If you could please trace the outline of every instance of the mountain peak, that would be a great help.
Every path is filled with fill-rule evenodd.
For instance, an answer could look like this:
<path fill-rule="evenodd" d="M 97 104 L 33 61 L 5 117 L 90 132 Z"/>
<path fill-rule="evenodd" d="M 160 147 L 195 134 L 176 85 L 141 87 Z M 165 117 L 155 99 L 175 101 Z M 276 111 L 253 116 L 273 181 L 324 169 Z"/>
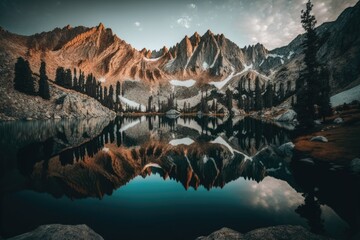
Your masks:
<path fill-rule="evenodd" d="M 102 30 L 105 29 L 104 25 L 101 21 L 97 27 L 98 30 Z"/>
<path fill-rule="evenodd" d="M 209 35 L 209 36 L 213 35 L 213 34 L 209 28 L 204 35 Z"/>

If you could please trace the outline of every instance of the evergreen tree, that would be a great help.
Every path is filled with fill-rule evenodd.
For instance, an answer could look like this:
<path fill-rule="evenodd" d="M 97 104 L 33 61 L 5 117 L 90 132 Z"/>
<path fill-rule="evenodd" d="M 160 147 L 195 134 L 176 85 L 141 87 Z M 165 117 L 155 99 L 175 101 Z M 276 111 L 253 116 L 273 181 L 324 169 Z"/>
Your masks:
<path fill-rule="evenodd" d="M 183 112 L 186 113 L 187 111 L 186 107 L 187 108 L 186 102 L 185 100 L 183 107 Z"/>
<path fill-rule="evenodd" d="M 78 82 L 79 86 L 79 92 L 84 92 L 82 93 L 86 92 L 84 90 L 85 77 L 84 72 L 83 73 L 80 69 L 79 78 L 79 84 Z"/>
<path fill-rule="evenodd" d="M 319 79 L 318 69 L 319 65 L 316 56 L 318 48 L 317 44 L 318 40 L 317 35 L 315 31 L 316 20 L 315 16 L 311 14 L 312 9 L 313 5 L 310 0 L 306 4 L 306 10 L 301 10 L 301 20 L 302 26 L 305 30 L 305 39 L 303 44 L 305 57 L 304 56 L 305 67 L 302 71 L 296 83 L 297 98 L 296 109 L 298 115 L 298 119 L 300 124 L 308 127 L 312 127 L 314 123 L 315 115 L 315 106 L 319 101 L 319 95 L 321 91 L 321 87 Z"/>
<path fill-rule="evenodd" d="M 265 107 L 267 108 L 271 108 L 273 105 L 273 95 L 274 95 L 273 91 L 273 87 L 271 82 L 269 82 L 266 88 L 265 97 Z"/>
<path fill-rule="evenodd" d="M 151 108 L 152 104 L 153 96 L 150 96 L 148 99 L 148 104 L 147 111 L 150 112 L 151 112 Z"/>
<path fill-rule="evenodd" d="M 111 84 L 109 88 L 108 103 L 108 107 L 109 109 L 113 109 L 114 107 L 114 98 L 113 100 L 114 94 L 114 89 L 112 85 Z"/>
<path fill-rule="evenodd" d="M 278 98 L 279 102 L 283 101 L 285 97 L 285 92 L 284 85 L 281 81 L 279 91 L 279 100 Z"/>
<path fill-rule="evenodd" d="M 255 110 L 260 111 L 258 110 L 262 110 L 262 98 L 260 84 L 260 80 L 258 76 L 257 76 L 255 80 Z"/>
<path fill-rule="evenodd" d="M 36 94 L 35 89 L 35 80 L 32 76 L 32 72 L 30 68 L 29 62 L 24 60 L 22 57 L 19 57 L 15 65 L 15 67 L 14 88 L 19 91 L 30 95 L 34 95 Z"/>
<path fill-rule="evenodd" d="M 86 79 L 85 86 L 85 92 L 88 96 L 92 96 L 92 89 L 91 91 L 92 87 L 92 78 L 93 80 L 92 74 L 88 74 Z"/>
<path fill-rule="evenodd" d="M 55 83 L 59 85 L 60 86 L 64 86 L 65 82 L 65 71 L 63 67 L 58 67 L 56 70 Z"/>
<path fill-rule="evenodd" d="M 100 83 L 99 86 L 99 100 L 102 104 L 103 102 L 103 89 Z"/>
<path fill-rule="evenodd" d="M 329 76 L 330 74 L 327 68 L 323 67 L 320 72 L 320 76 L 319 76 L 321 83 L 320 103 L 320 113 L 323 120 L 324 121 L 327 116 L 331 116 L 332 112 L 332 110 L 330 100 L 330 91 Z"/>
<path fill-rule="evenodd" d="M 211 107 L 211 111 L 215 112 L 216 113 L 217 112 L 215 99 L 213 99 L 212 106 Z"/>
<path fill-rule="evenodd" d="M 72 76 L 71 69 L 66 69 L 65 76 L 64 87 L 70 89 L 72 88 Z"/>
<path fill-rule="evenodd" d="M 46 74 L 46 65 L 44 61 L 41 62 L 40 71 L 39 70 L 40 74 L 39 89 L 39 96 L 43 97 L 42 98 L 47 100 L 50 99 L 50 94 L 49 89 L 48 78 Z"/>
<path fill-rule="evenodd" d="M 104 86 L 103 100 L 103 104 L 104 106 L 108 106 L 108 101 L 107 88 L 108 87 Z"/>
<path fill-rule="evenodd" d="M 116 94 L 117 98 L 116 98 L 118 102 L 119 98 L 119 97 L 121 93 L 121 85 L 119 81 L 117 81 L 116 86 Z"/>
<path fill-rule="evenodd" d="M 91 90 L 91 96 L 96 99 L 98 98 L 97 91 L 97 81 L 94 75 L 92 79 Z"/>
<path fill-rule="evenodd" d="M 77 77 L 77 73 L 76 68 L 74 68 L 74 72 L 73 83 L 73 89 L 77 91 L 79 91 L 78 81 Z"/>
<path fill-rule="evenodd" d="M 233 98 L 233 94 L 231 90 L 229 89 L 227 89 L 226 92 L 226 106 L 231 114 L 232 114 L 233 102 L 232 104 Z"/>

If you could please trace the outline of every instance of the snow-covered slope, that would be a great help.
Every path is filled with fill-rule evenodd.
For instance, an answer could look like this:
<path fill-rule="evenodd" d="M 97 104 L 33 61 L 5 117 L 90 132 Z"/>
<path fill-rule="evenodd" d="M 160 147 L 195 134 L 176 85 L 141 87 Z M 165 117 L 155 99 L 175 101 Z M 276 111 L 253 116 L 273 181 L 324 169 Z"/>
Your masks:
<path fill-rule="evenodd" d="M 359 85 L 347 90 L 342 92 L 335 95 L 330 98 L 331 104 L 333 107 L 341 105 L 345 103 L 350 103 L 355 100 L 356 100 L 360 101 L 360 85 Z"/>

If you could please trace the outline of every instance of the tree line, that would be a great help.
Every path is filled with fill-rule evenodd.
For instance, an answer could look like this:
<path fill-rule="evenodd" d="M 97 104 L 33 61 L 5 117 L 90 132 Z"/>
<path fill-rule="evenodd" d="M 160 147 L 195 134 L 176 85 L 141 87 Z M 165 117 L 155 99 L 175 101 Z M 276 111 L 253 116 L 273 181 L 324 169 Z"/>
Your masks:
<path fill-rule="evenodd" d="M 21 57 L 20 56 L 15 64 L 14 88 L 15 89 L 29 95 L 40 96 L 44 99 L 49 100 L 50 98 L 50 91 L 48 82 L 48 78 L 46 74 L 46 65 L 44 61 L 41 61 L 41 64 L 39 72 L 40 74 L 40 78 L 38 84 L 38 92 L 35 88 L 36 83 L 36 79 L 33 75 L 28 61 Z"/>

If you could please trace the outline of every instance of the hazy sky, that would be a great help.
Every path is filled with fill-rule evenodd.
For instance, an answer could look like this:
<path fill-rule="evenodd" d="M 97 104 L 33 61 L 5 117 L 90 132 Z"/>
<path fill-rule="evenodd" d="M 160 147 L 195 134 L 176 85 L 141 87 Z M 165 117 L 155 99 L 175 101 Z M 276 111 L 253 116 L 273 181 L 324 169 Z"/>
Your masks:
<path fill-rule="evenodd" d="M 98 25 L 100 21 L 107 27 L 111 28 L 119 37 L 138 49 L 145 47 L 149 49 L 158 49 L 165 45 L 169 47 L 180 41 L 186 35 L 191 35 L 196 31 L 202 35 L 208 28 L 214 33 L 222 33 L 241 47 L 259 42 L 264 44 L 269 50 L 286 44 L 303 31 L 300 24 L 300 12 L 305 6 L 306 0 L 133 0 L 129 1 L 101 0 L 90 0 L 86 1 L 64 0 L 53 1 L 49 0 L 0 0 L 0 26 L 12 32 L 27 35 L 50 30 L 56 27 L 63 27 L 68 24 L 72 26 L 84 25 L 89 27 Z M 352 6 L 359 0 L 313 0 L 315 14 L 319 23 L 335 20 L 346 7 Z"/>

